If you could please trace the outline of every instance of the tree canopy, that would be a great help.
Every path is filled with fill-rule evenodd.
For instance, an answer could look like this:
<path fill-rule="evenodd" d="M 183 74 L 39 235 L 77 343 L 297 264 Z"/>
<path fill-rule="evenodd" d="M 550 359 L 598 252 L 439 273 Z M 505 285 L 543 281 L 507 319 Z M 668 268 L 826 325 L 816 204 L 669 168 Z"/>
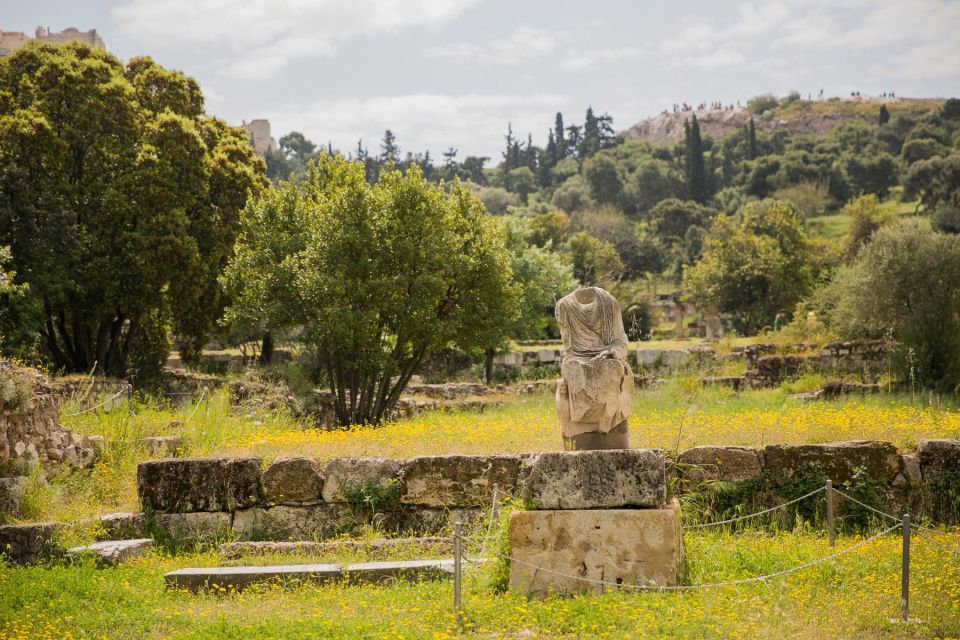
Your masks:
<path fill-rule="evenodd" d="M 217 279 L 231 252 L 247 194 L 263 186 L 264 163 L 254 155 L 245 132 L 203 114 L 203 97 L 196 82 L 180 73 L 163 69 L 148 58 L 133 58 L 125 66 L 109 53 L 76 43 L 61 46 L 33 43 L 0 60 L 0 245 L 10 245 L 18 281 L 29 286 L 16 311 L 21 330 L 40 335 L 55 368 L 70 371 L 98 371 L 124 376 L 139 341 L 154 333 L 147 325 L 172 323 L 186 356 L 198 350 L 224 305 Z"/>
<path fill-rule="evenodd" d="M 301 181 L 284 183 L 252 200 L 244 211 L 240 238 L 225 279 L 235 299 L 228 316 L 277 328 L 301 326 L 303 340 L 316 352 L 317 362 L 333 395 L 339 424 L 381 423 L 426 355 L 452 344 L 466 350 L 482 350 L 498 342 L 518 316 L 519 287 L 512 282 L 509 255 L 497 220 L 485 214 L 482 204 L 467 186 L 455 181 L 447 196 L 442 187 L 428 183 L 416 165 L 403 174 L 397 169 L 383 171 L 375 185 L 366 182 L 363 165 L 323 153 Z"/>

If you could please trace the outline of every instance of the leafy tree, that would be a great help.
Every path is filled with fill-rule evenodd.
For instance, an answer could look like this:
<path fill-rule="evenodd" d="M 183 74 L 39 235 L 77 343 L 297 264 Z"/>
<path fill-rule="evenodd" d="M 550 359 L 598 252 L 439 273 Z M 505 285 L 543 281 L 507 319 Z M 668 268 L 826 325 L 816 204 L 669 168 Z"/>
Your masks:
<path fill-rule="evenodd" d="M 595 116 L 592 107 L 588 107 L 585 117 L 582 136 L 578 141 L 576 146 L 579 158 L 584 159 L 588 158 L 602 149 L 606 148 L 615 135 L 612 123 L 612 117 L 606 114 L 599 116 Z"/>
<path fill-rule="evenodd" d="M 518 195 L 521 203 L 525 203 L 529 194 L 535 192 L 537 188 L 537 182 L 536 177 L 529 167 L 525 166 L 519 166 L 504 174 L 502 181 L 505 188 L 509 191 Z"/>
<path fill-rule="evenodd" d="M 949 121 L 956 120 L 960 120 L 960 99 L 954 98 L 949 98 L 944 103 L 941 108 L 940 114 L 943 119 Z"/>
<path fill-rule="evenodd" d="M 891 337 L 897 342 L 894 361 L 902 377 L 938 390 L 955 392 L 960 384 L 960 297 L 960 236 L 929 232 L 916 224 L 909 223 L 881 228 L 860 252 L 852 265 L 841 269 L 821 296 L 821 304 L 828 309 L 830 322 L 842 335 L 854 338 L 876 338 Z"/>
<path fill-rule="evenodd" d="M 276 328 L 303 326 L 303 339 L 317 352 L 318 364 L 333 395 L 337 420 L 340 425 L 381 423 L 426 355 L 452 344 L 466 350 L 484 349 L 498 342 L 517 316 L 518 287 L 511 283 L 510 260 L 497 219 L 485 215 L 482 204 L 467 186 L 455 181 L 448 197 L 441 187 L 426 182 L 416 164 L 406 171 L 384 170 L 375 186 L 365 182 L 362 165 L 323 154 L 300 183 L 285 183 L 251 202 L 244 212 L 243 227 L 227 277 L 235 301 L 230 316 L 254 318 Z"/>
<path fill-rule="evenodd" d="M 496 215 L 505 214 L 510 207 L 519 205 L 520 201 L 517 195 L 501 187 L 482 187 L 476 190 L 476 194 L 484 206 L 487 212 Z"/>
<path fill-rule="evenodd" d="M 672 198 L 660 202 L 650 210 L 648 217 L 651 231 L 656 236 L 668 241 L 678 241 L 684 238 L 691 226 L 708 227 L 715 212 L 692 201 Z"/>
<path fill-rule="evenodd" d="M 77 43 L 60 46 L 32 43 L 0 60 L 0 228 L 0 244 L 12 246 L 13 267 L 29 288 L 23 301 L 32 311 L 21 316 L 26 324 L 20 328 L 40 336 L 55 368 L 70 371 L 96 370 L 112 375 L 126 375 L 149 335 L 161 335 L 171 322 L 186 358 L 196 354 L 221 313 L 224 302 L 217 279 L 232 250 L 247 194 L 264 186 L 264 163 L 255 156 L 244 131 L 202 114 L 203 98 L 194 80 L 156 65 L 148 58 L 133 58 L 125 67 L 111 54 Z M 154 350 L 155 359 L 166 355 Z"/>
<path fill-rule="evenodd" d="M 954 153 L 946 157 L 938 156 L 912 164 L 904 181 L 904 198 L 909 199 L 919 198 L 922 205 L 929 211 L 935 210 L 942 205 L 960 207 L 960 153 Z"/>
<path fill-rule="evenodd" d="M 752 116 L 749 121 L 748 140 L 748 159 L 752 160 L 756 158 L 758 154 L 757 140 L 754 119 Z"/>
<path fill-rule="evenodd" d="M 484 166 L 490 160 L 488 157 L 468 156 L 461 164 L 462 171 L 466 174 L 466 178 L 477 185 L 486 185 L 486 180 L 484 170 Z"/>
<path fill-rule="evenodd" d="M 554 135 L 557 151 L 558 162 L 570 155 L 570 150 L 565 135 L 566 129 L 565 131 L 562 113 L 558 112 L 555 117 Z"/>
<path fill-rule="evenodd" d="M 874 154 L 848 154 L 844 164 L 844 170 L 854 194 L 865 194 L 872 193 L 882 198 L 886 196 L 891 188 L 897 185 L 899 180 L 896 160 L 889 153 L 882 152 Z"/>
<path fill-rule="evenodd" d="M 529 223 L 527 238 L 529 242 L 538 247 L 559 247 L 565 240 L 571 224 L 569 216 L 562 211 L 554 210 L 534 216 Z"/>
<path fill-rule="evenodd" d="M 867 194 L 846 205 L 841 212 L 851 217 L 851 226 L 847 241 L 847 252 L 852 258 L 870 239 L 879 229 L 895 222 L 896 217 L 894 213 L 880 206 L 879 200 L 875 194 Z"/>
<path fill-rule="evenodd" d="M 902 145 L 901 150 L 901 155 L 903 159 L 908 165 L 940 155 L 945 151 L 944 145 L 935 139 L 929 138 L 915 138 L 909 140 Z"/>
<path fill-rule="evenodd" d="M 316 149 L 316 144 L 309 140 L 301 132 L 293 131 L 281 137 L 278 142 L 280 150 L 289 157 L 295 159 L 304 166 L 309 160 Z"/>
<path fill-rule="evenodd" d="M 608 155 L 601 153 L 588 158 L 583 165 L 583 176 L 589 186 L 591 195 L 594 201 L 601 205 L 606 204 L 618 205 L 622 202 L 624 186 L 616 162 Z"/>
<path fill-rule="evenodd" d="M 694 114 L 689 122 L 685 121 L 684 125 L 685 135 L 685 170 L 687 190 L 690 199 L 702 204 L 708 200 L 707 179 L 702 142 L 700 132 L 699 124 Z"/>
<path fill-rule="evenodd" d="M 557 187 L 554 193 L 551 201 L 553 205 L 566 212 L 570 213 L 574 213 L 588 208 L 594 204 L 590 195 L 589 188 L 583 179 L 580 175 L 573 175 Z"/>
<path fill-rule="evenodd" d="M 931 219 L 931 227 L 935 231 L 952 234 L 960 234 L 960 206 L 953 204 L 942 204 L 935 209 Z"/>
<path fill-rule="evenodd" d="M 584 285 L 594 285 L 606 280 L 616 280 L 621 274 L 623 266 L 615 247 L 608 243 L 593 236 L 585 231 L 581 231 L 571 237 L 566 245 L 571 258 L 574 276 Z"/>
<path fill-rule="evenodd" d="M 741 213 L 739 223 L 724 215 L 718 217 L 706 242 L 702 259 L 695 265 L 684 270 L 683 286 L 700 309 L 718 311 L 730 317 L 737 331 L 750 336 L 772 321 L 778 311 L 792 309 L 810 290 L 814 276 L 812 246 L 803 228 L 801 215 L 788 203 L 780 201 L 764 201 L 747 205 Z"/>

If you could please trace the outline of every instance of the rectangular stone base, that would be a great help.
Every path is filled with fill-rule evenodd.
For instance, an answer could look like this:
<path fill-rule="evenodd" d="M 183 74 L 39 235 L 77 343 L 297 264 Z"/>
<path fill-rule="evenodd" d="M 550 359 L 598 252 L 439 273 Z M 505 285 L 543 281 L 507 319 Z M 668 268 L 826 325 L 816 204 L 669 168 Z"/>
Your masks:
<path fill-rule="evenodd" d="M 510 572 L 511 587 L 530 596 L 544 597 L 550 593 L 569 594 L 606 591 L 618 584 L 669 586 L 677 584 L 683 573 L 683 549 L 679 505 L 674 501 L 662 509 L 554 510 L 516 512 L 511 515 L 509 529 L 512 562 Z M 610 586 L 578 579 L 608 582 Z"/>

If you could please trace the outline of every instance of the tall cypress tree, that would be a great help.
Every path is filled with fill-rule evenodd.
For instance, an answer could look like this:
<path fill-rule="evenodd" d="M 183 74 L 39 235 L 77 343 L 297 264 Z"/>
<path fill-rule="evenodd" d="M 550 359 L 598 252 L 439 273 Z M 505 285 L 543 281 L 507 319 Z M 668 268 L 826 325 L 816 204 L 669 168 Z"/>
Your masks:
<path fill-rule="evenodd" d="M 708 196 L 707 191 L 705 162 L 703 152 L 702 141 L 698 122 L 694 114 L 691 121 L 685 121 L 685 163 L 687 189 L 690 199 L 702 204 L 706 202 Z"/>
<path fill-rule="evenodd" d="M 890 119 L 890 114 L 885 104 L 882 104 L 879 112 L 879 116 L 878 121 L 881 126 L 886 124 Z"/>
<path fill-rule="evenodd" d="M 749 141 L 749 159 L 752 160 L 757 157 L 757 143 L 754 119 L 751 116 L 749 123 L 749 133 L 748 137 Z"/>
<path fill-rule="evenodd" d="M 562 113 L 561 112 L 557 112 L 555 120 L 554 137 L 556 144 L 558 161 L 568 156 L 567 142 L 565 136 L 565 130 Z"/>

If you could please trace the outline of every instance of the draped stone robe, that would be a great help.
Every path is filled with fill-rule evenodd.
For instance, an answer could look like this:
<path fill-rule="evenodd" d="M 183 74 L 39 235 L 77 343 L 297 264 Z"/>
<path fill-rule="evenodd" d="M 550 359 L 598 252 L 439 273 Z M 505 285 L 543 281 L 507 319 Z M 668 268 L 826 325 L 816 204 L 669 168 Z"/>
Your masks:
<path fill-rule="evenodd" d="M 633 375 L 627 361 L 628 345 L 619 305 L 614 297 L 602 288 L 588 287 L 569 294 L 558 302 L 555 310 L 564 345 L 564 356 L 561 366 L 562 377 L 557 390 L 557 406 L 564 437 L 569 438 L 588 432 L 607 433 L 626 422 L 632 408 Z"/>

